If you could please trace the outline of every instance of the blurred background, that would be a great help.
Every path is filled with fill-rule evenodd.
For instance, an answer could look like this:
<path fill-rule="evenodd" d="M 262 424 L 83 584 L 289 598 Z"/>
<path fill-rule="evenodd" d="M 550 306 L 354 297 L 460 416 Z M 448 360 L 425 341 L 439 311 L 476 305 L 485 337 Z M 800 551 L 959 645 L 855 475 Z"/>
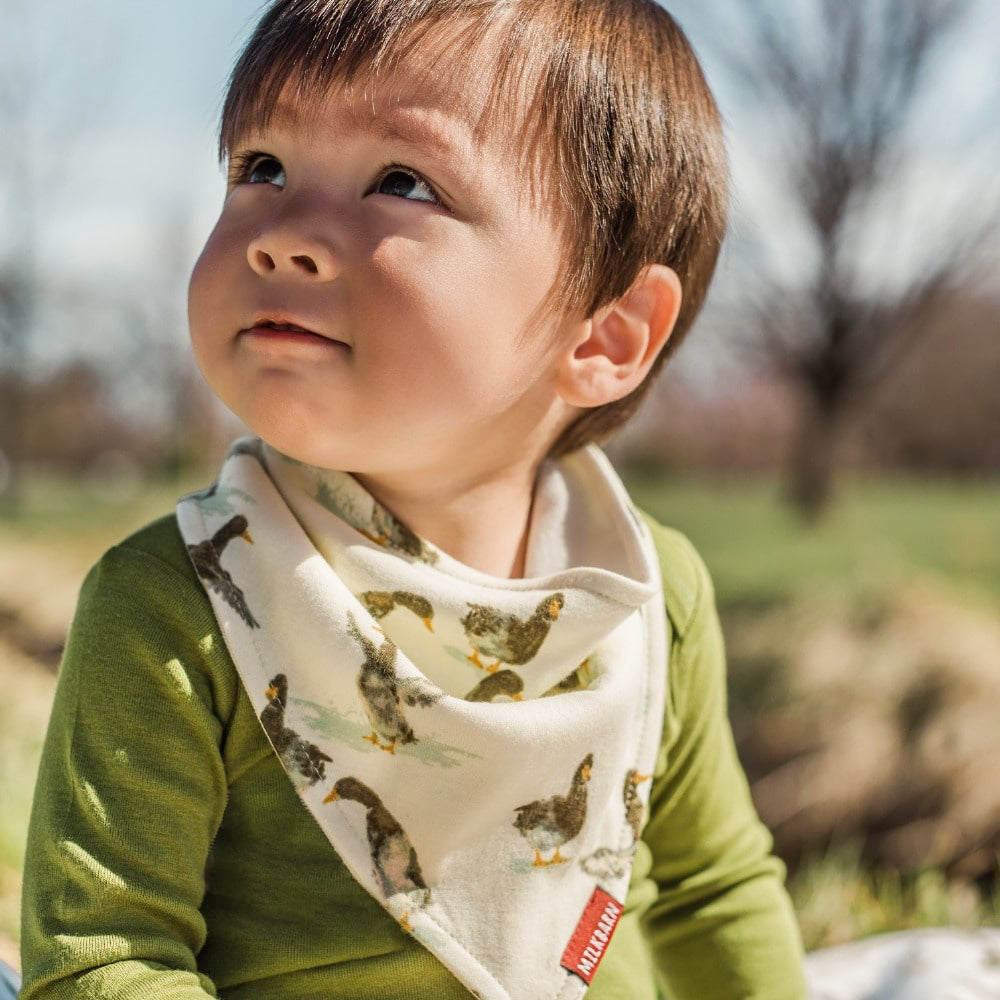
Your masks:
<path fill-rule="evenodd" d="M 1000 7 L 995 0 L 676 0 L 668 5 L 696 45 L 727 121 L 735 190 L 732 231 L 707 310 L 634 424 L 610 449 L 641 505 L 691 536 L 712 569 L 730 655 L 730 713 L 755 800 L 791 870 L 791 887 L 807 945 L 814 948 L 897 926 L 998 923 L 1000 701 L 1000 235 Z M 186 276 L 221 204 L 224 182 L 214 154 L 216 119 L 228 70 L 258 11 L 256 0 L 175 0 L 170 4 L 0 0 L 0 681 L 0 956 L 14 961 L 21 862 L 34 773 L 65 633 L 83 574 L 104 548 L 205 481 L 239 426 L 213 403 L 186 353 Z"/>

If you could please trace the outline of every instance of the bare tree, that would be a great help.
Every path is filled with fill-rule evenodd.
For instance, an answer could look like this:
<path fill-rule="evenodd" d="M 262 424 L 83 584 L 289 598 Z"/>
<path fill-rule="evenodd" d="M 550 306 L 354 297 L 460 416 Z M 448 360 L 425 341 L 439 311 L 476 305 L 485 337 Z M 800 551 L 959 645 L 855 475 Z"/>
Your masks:
<path fill-rule="evenodd" d="M 0 498 L 16 506 L 22 455 L 25 400 L 24 387 L 29 331 L 32 327 L 35 277 L 34 207 L 36 178 L 32 167 L 36 92 L 30 85 L 32 48 L 27 43 L 30 29 L 26 18 L 8 18 L 1 55 L 4 69 L 0 73 L 0 121 L 2 125 L 5 153 L 0 171 L 0 201 L 4 222 L 3 255 L 0 259 L 0 365 L 5 375 L 5 389 L 0 400 L 0 456 L 3 460 L 4 482 L 0 483 Z"/>
<path fill-rule="evenodd" d="M 59 284 L 58 261 L 40 261 L 41 236 L 51 220 L 46 207 L 83 148 L 98 116 L 96 94 L 105 84 L 95 85 L 91 64 L 94 49 L 85 44 L 101 26 L 93 10 L 61 0 L 42 0 L 33 4 L 5 4 L 0 39 L 0 136 L 3 140 L 3 155 L 0 159 L 0 369 L 4 376 L 4 390 L 0 398 L 0 504 L 17 511 L 31 408 L 27 404 L 33 339 L 37 330 L 42 302 Z"/>
<path fill-rule="evenodd" d="M 799 436 L 790 463 L 790 497 L 808 516 L 820 513 L 832 494 L 835 446 L 847 420 L 930 326 L 936 309 L 955 288 L 972 280 L 999 219 L 997 190 L 971 192 L 972 197 L 951 207 L 949 225 L 919 217 L 927 207 L 910 184 L 921 156 L 941 155 L 915 131 L 935 69 L 976 0 L 808 0 L 800 4 L 744 0 L 726 7 L 731 20 L 724 34 L 715 27 L 709 45 L 741 89 L 741 114 L 760 124 L 755 155 L 769 159 L 775 202 L 783 207 L 761 226 L 770 240 L 795 232 L 795 265 L 775 268 L 762 247 L 744 248 L 737 294 L 740 323 L 765 364 L 798 387 L 802 405 Z M 956 180 L 939 196 L 955 202 L 960 182 Z M 967 107 L 953 109 L 955 119 L 975 112 Z M 983 94 L 991 116 L 996 104 Z M 716 0 L 715 14 L 727 1 Z"/>

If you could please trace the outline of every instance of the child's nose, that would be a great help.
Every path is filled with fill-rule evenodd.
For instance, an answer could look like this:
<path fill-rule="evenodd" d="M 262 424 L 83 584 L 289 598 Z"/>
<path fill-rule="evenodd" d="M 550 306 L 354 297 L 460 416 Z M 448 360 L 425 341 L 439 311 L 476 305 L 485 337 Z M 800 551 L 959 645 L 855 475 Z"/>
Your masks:
<path fill-rule="evenodd" d="M 312 237 L 285 224 L 278 224 L 269 228 L 251 240 L 247 249 L 247 256 L 251 269 L 263 277 L 274 274 L 298 275 L 314 280 L 327 281 L 335 277 L 339 270 L 336 254 L 320 237 Z"/>

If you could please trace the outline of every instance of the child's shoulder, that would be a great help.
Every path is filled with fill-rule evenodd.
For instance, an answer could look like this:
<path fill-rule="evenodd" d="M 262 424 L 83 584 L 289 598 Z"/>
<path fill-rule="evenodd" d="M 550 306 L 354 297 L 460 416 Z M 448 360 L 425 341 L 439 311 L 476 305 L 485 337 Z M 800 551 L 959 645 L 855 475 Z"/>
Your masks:
<path fill-rule="evenodd" d="M 218 635 L 218 628 L 208 596 L 196 573 L 173 513 L 155 520 L 107 550 L 88 573 L 81 589 L 67 645 L 67 660 L 85 668 L 90 674 L 103 675 L 123 669 L 121 656 L 150 657 L 149 663 L 163 663 L 181 656 L 193 672 L 210 676 L 216 688 L 224 680 L 227 694 L 232 695 L 232 668 Z"/>
<path fill-rule="evenodd" d="M 77 615 L 105 611 L 121 619 L 144 608 L 159 607 L 166 600 L 188 604 L 207 604 L 173 513 L 157 519 L 131 534 L 105 552 L 90 570 L 82 586 Z"/>
<path fill-rule="evenodd" d="M 135 564 L 145 564 L 151 569 L 158 567 L 163 571 L 172 572 L 196 581 L 194 571 L 174 514 L 170 513 L 158 518 L 129 535 L 106 552 L 97 566 L 122 563 Z"/>
<path fill-rule="evenodd" d="M 658 556 L 661 570 L 666 610 L 675 634 L 682 637 L 689 629 L 693 621 L 706 609 L 714 606 L 714 592 L 710 576 L 703 560 L 690 540 L 678 530 L 662 525 L 646 512 L 639 510 L 640 515 L 651 533 Z"/>

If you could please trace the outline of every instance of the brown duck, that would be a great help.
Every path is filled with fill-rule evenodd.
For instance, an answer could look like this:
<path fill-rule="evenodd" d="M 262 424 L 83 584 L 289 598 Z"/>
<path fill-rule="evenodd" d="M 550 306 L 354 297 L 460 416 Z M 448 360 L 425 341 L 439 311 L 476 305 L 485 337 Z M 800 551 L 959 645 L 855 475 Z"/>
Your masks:
<path fill-rule="evenodd" d="M 413 706 L 431 706 L 442 696 L 443 692 L 426 680 L 399 679 L 396 669 L 397 646 L 387 637 L 378 645 L 362 633 L 350 611 L 348 617 L 348 630 L 362 648 L 365 659 L 357 677 L 357 687 L 362 705 L 372 727 L 372 733 L 362 737 L 386 752 L 394 753 L 397 743 L 405 744 L 414 743 L 417 739 L 403 712 L 403 703 Z"/>
<path fill-rule="evenodd" d="M 343 799 L 357 802 L 365 807 L 367 814 L 366 832 L 375 875 L 386 900 L 401 894 L 406 896 L 413 907 L 419 908 L 430 902 L 430 891 L 423 877 L 414 847 L 398 822 L 386 808 L 377 794 L 368 786 L 354 777 L 345 777 L 338 780 L 323 801 L 328 803 Z M 400 921 L 401 927 L 408 932 L 412 930 L 408 910 Z"/>
<path fill-rule="evenodd" d="M 250 611 L 241 588 L 235 584 L 228 572 L 221 567 L 221 556 L 228 543 L 239 536 L 252 545 L 253 540 L 249 532 L 247 518 L 242 515 L 235 515 L 219 528 L 210 539 L 188 546 L 189 555 L 199 576 L 236 611 L 250 628 L 258 628 L 259 624 Z"/>
<path fill-rule="evenodd" d="M 564 595 L 558 591 L 542 599 L 528 619 L 522 619 L 512 614 L 506 614 L 488 606 L 469 604 L 470 611 L 460 620 L 474 652 L 466 658 L 474 665 L 491 673 L 496 672 L 502 662 L 511 665 L 524 665 L 536 655 L 564 604 Z M 492 665 L 485 666 L 479 658 L 479 654 L 496 659 Z"/>
<path fill-rule="evenodd" d="M 392 592 L 372 591 L 366 591 L 359 595 L 362 602 L 374 619 L 380 621 L 398 607 L 402 607 L 410 611 L 420 619 L 428 630 L 433 632 L 432 620 L 434 613 L 433 607 L 427 598 L 410 592 L 397 590 Z"/>
<path fill-rule="evenodd" d="M 432 563 L 437 560 L 437 553 L 427 547 L 419 537 L 387 510 L 375 503 L 371 518 L 371 531 L 362 530 L 362 534 L 378 545 L 399 551 L 425 562 Z"/>
<path fill-rule="evenodd" d="M 582 690 L 589 686 L 591 673 L 589 657 L 582 662 L 580 666 L 543 693 L 542 697 L 547 697 Z"/>
<path fill-rule="evenodd" d="M 325 764 L 332 761 L 331 757 L 290 728 L 285 726 L 288 686 L 286 674 L 278 673 L 270 682 L 265 694 L 269 701 L 260 714 L 261 722 L 269 739 L 278 755 L 287 769 L 303 779 L 305 784 L 310 786 L 325 779 Z"/>
<path fill-rule="evenodd" d="M 514 670 L 504 669 L 493 673 L 489 673 L 465 696 L 465 700 L 472 702 L 490 702 L 499 697 L 505 697 L 515 701 L 521 701 L 524 684 L 522 679 Z"/>
<path fill-rule="evenodd" d="M 415 742 L 414 733 L 404 716 L 398 687 L 395 663 L 398 647 L 387 637 L 378 646 L 360 631 L 353 616 L 348 612 L 348 629 L 361 647 L 365 658 L 357 678 L 357 689 L 364 709 L 372 728 L 372 733 L 362 737 L 388 753 L 394 753 L 397 742 L 405 744 Z"/>
<path fill-rule="evenodd" d="M 630 769 L 626 774 L 623 789 L 623 799 L 626 820 L 633 834 L 634 841 L 639 840 L 644 814 L 644 806 L 638 794 L 638 785 L 649 779 L 652 775 L 639 773 L 634 769 Z"/>
<path fill-rule="evenodd" d="M 581 762 L 575 772 L 567 796 L 556 795 L 515 808 L 517 815 L 513 825 L 528 841 L 534 849 L 533 867 L 542 867 L 565 862 L 569 860 L 561 855 L 560 848 L 579 834 L 586 818 L 587 798 L 587 788 L 593 764 L 593 754 L 588 754 Z M 553 852 L 549 859 L 542 859 L 542 852 Z"/>

